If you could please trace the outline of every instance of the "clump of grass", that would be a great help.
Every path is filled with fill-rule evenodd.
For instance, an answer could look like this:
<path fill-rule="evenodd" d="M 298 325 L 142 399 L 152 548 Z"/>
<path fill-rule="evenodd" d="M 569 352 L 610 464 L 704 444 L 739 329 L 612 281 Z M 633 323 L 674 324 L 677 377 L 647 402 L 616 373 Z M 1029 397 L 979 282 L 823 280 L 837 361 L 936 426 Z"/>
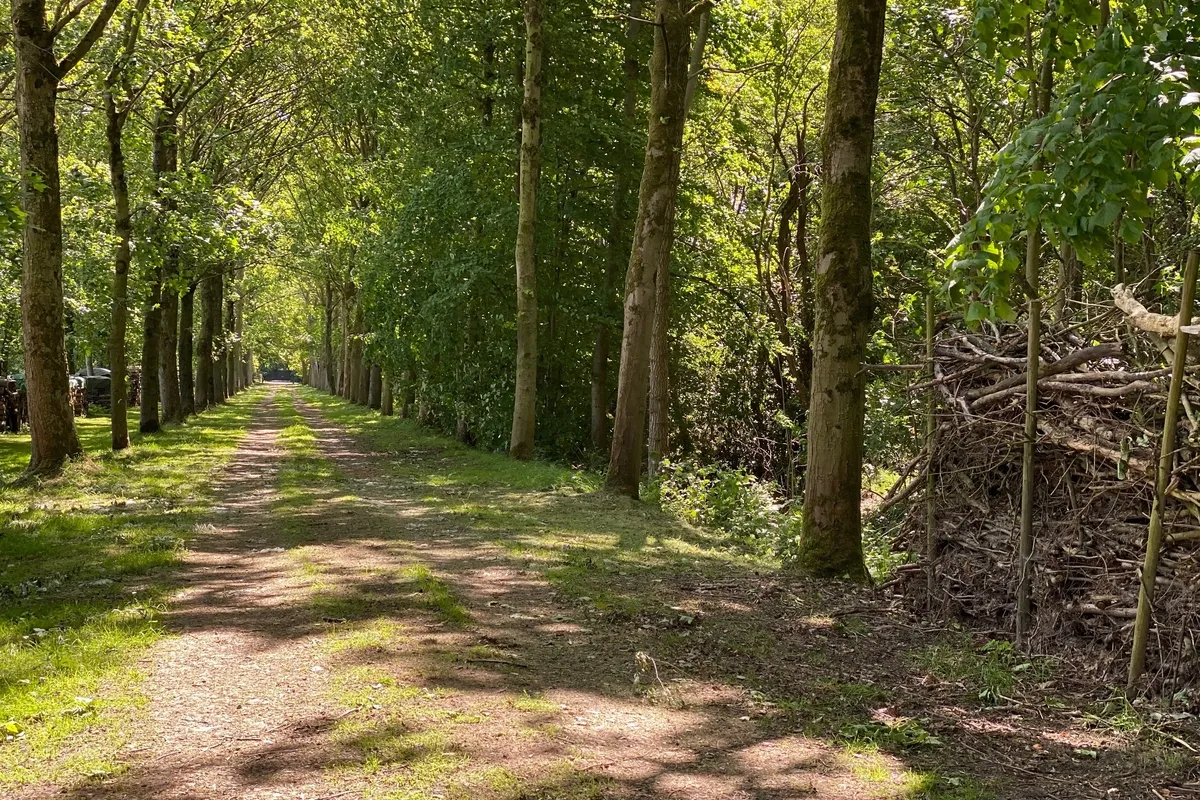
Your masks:
<path fill-rule="evenodd" d="M 1024 657 L 1008 641 L 992 640 L 979 647 L 974 647 L 967 641 L 957 644 L 937 644 L 916 653 L 914 657 L 916 665 L 943 680 L 962 683 L 977 694 L 978 699 L 985 704 L 992 705 L 1010 701 L 1014 691 L 1022 681 L 1045 681 L 1052 672 L 1049 660 Z"/>
<path fill-rule="evenodd" d="M 505 699 L 508 706 L 519 711 L 529 713 L 547 713 L 556 712 L 560 709 L 557 704 L 536 693 L 532 695 L 525 691 L 521 696 L 511 696 Z"/>
<path fill-rule="evenodd" d="M 414 564 L 404 568 L 400 574 L 400 579 L 413 588 L 418 596 L 417 605 L 433 611 L 448 625 L 459 628 L 467 626 L 471 620 L 468 610 L 443 580 L 439 579 L 425 564 Z"/>
<path fill-rule="evenodd" d="M 884 748 L 895 748 L 904 749 L 941 746 L 942 741 L 930 733 L 916 720 L 905 719 L 892 722 L 869 721 L 849 723 L 842 726 L 838 734 L 838 739 L 850 744 Z"/>

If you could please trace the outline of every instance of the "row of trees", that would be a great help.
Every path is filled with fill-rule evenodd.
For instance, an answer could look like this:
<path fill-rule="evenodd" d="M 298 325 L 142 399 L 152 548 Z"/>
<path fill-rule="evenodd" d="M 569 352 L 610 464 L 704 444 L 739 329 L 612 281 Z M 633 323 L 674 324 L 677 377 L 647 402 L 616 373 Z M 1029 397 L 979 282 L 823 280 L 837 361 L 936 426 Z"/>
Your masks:
<path fill-rule="evenodd" d="M 790 502 L 806 493 L 801 564 L 817 572 L 863 577 L 859 509 L 863 462 L 896 467 L 914 454 L 913 407 L 897 365 L 916 360 L 926 292 L 942 285 L 970 324 L 1013 317 L 1026 295 L 1050 297 L 1063 315 L 1115 278 L 1139 277 L 1150 300 L 1188 230 L 1195 74 L 1184 4 L 1096 0 L 842 1 L 824 0 L 531 0 L 506 5 L 474 0 L 335 0 L 316 8 L 298 0 L 115 0 L 61 7 L 54 20 L 35 2 L 14 29 L 16 106 L 3 153 L 22 180 L 23 221 L 10 214 L 8 251 L 24 260 L 23 348 L 14 348 L 11 309 L 0 309 L 0 360 L 24 365 L 38 406 L 32 472 L 51 470 L 78 450 L 58 387 L 65 361 L 135 353 L 146 385 L 141 426 L 149 431 L 218 396 L 212 381 L 254 352 L 260 360 L 303 361 L 311 382 L 365 403 L 390 405 L 480 447 L 608 466 L 609 487 L 632 496 L 666 456 L 747 468 Z M 1019 278 L 1033 259 L 1057 265 Z M 48 149 L 57 117 L 65 147 Z"/>
<path fill-rule="evenodd" d="M 306 131 L 289 116 L 299 105 L 286 81 L 300 65 L 281 61 L 288 52 L 284 39 L 295 27 L 282 3 L 186 3 L 110 0 L 97 8 L 90 2 L 59 5 L 51 16 L 44 2 L 13 2 L 12 28 L 7 37 L 17 57 L 11 78 L 17 139 L 5 138 L 5 152 L 21 175 L 19 201 L 9 206 L 8 229 L 22 238 L 11 249 L 20 262 L 21 349 L 0 358 L 25 370 L 33 447 L 27 477 L 53 474 L 81 450 L 67 398 L 68 365 L 110 365 L 113 382 L 112 448 L 127 448 L 128 363 L 138 364 L 141 432 L 154 433 L 163 423 L 177 423 L 249 384 L 254 362 L 245 327 L 263 283 L 245 272 L 260 268 L 278 234 L 265 202 Z M 12 304 L 4 310 L 6 346 L 11 350 Z"/>

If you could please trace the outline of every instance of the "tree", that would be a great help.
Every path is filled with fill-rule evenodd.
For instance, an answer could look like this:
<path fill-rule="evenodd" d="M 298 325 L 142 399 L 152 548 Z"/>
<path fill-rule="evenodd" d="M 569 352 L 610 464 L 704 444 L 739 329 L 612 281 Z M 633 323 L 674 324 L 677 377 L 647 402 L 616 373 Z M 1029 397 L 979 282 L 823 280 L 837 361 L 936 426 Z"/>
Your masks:
<path fill-rule="evenodd" d="M 619 161 L 615 169 L 611 213 L 609 221 L 605 255 L 605 270 L 601 298 L 603 305 L 592 353 L 590 428 L 591 445 L 596 451 L 603 451 L 608 445 L 609 369 L 612 331 L 618 324 L 617 282 L 628 245 L 630 170 Z M 624 120 L 632 126 L 637 114 L 639 67 L 635 45 L 641 26 L 642 0 L 630 0 L 623 50 L 623 85 L 622 112 Z"/>
<path fill-rule="evenodd" d="M 103 96 L 106 115 L 106 140 L 114 206 L 113 233 L 116 239 L 112 289 L 111 320 L 108 349 L 111 392 L 111 446 L 115 452 L 129 447 L 127 412 L 128 404 L 127 380 L 126 335 L 128 316 L 128 285 L 133 230 L 123 142 L 124 127 L 137 96 L 132 86 L 129 71 L 145 10 L 149 0 L 139 0 L 125 22 L 119 52 L 104 80 Z"/>
<path fill-rule="evenodd" d="M 686 11 L 682 0 L 657 0 L 655 8 L 655 41 L 650 73 L 652 86 L 647 144 L 631 255 L 626 277 L 623 332 L 617 403 L 606 488 L 633 497 L 638 497 L 646 418 L 650 351 L 659 273 L 670 257 L 684 125 L 690 30 L 693 21 L 709 7 L 705 2 Z"/>
<path fill-rule="evenodd" d="M 517 350 L 513 421 L 509 452 L 513 458 L 528 459 L 533 455 L 536 410 L 538 310 L 535 266 L 536 248 L 537 183 L 540 163 L 543 36 L 543 0 L 525 0 L 526 46 L 520 165 L 519 216 L 516 252 L 517 315 Z"/>
<path fill-rule="evenodd" d="M 60 34 L 91 4 L 83 0 L 75 6 L 59 6 L 60 15 L 52 24 L 47 22 L 45 0 L 12 0 L 11 10 L 17 74 L 15 92 L 19 129 L 21 180 L 21 206 L 26 218 L 23 232 L 21 308 L 32 451 L 26 477 L 56 474 L 67 460 L 83 453 L 68 400 L 67 363 L 64 333 L 62 258 L 63 250 L 56 102 L 61 83 L 100 37 L 121 0 L 106 0 L 78 42 L 60 61 L 53 53 Z"/>
<path fill-rule="evenodd" d="M 801 569 L 820 575 L 865 580 L 868 576 L 863 559 L 861 529 L 861 503 L 866 375 L 863 367 L 874 308 L 872 288 L 871 232 L 872 201 L 871 174 L 875 119 L 884 37 L 885 0 L 838 0 L 836 32 L 830 68 L 823 138 L 823 185 L 819 258 L 814 288 L 816 301 L 812 384 L 808 428 L 808 456 L 803 525 L 796 562 Z"/>
<path fill-rule="evenodd" d="M 652 479 L 656 476 L 661 460 L 667 456 L 669 443 L 670 377 L 670 297 L 671 293 L 670 266 L 671 260 L 669 255 L 659 264 L 655 282 L 656 298 L 649 362 L 647 474 Z M 699 10 L 696 39 L 690 47 L 688 72 L 683 111 L 685 123 L 695 97 L 703 65 L 704 51 L 708 35 L 710 12 L 706 6 Z M 668 241 L 674 240 L 675 216 L 672 213 Z"/>

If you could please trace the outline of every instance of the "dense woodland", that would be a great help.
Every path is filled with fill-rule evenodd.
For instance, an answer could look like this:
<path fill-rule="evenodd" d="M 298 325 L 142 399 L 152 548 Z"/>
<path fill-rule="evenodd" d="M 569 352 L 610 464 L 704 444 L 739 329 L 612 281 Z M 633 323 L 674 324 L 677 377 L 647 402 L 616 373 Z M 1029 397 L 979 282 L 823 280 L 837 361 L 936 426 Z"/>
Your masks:
<path fill-rule="evenodd" d="M 1150 0 L 976 0 L 972 2 L 785 0 L 528 0 L 524 3 L 424 0 L 81 0 L 77 3 L 16 0 L 3 35 L 4 255 L 0 263 L 0 373 L 19 374 L 26 385 L 34 450 L 26 481 L 52 474 L 81 452 L 68 402 L 67 374 L 99 365 L 111 369 L 115 412 L 128 403 L 127 375 L 137 374 L 142 434 L 182 421 L 246 387 L 262 367 L 289 366 L 315 387 L 424 424 L 475 447 L 606 470 L 611 491 L 666 497 L 686 485 L 760 493 L 777 520 L 769 543 L 787 562 L 820 575 L 866 579 L 861 504 L 864 488 L 887 495 L 882 513 L 865 523 L 886 549 L 934 554 L 937 545 L 886 516 L 924 486 L 927 406 L 958 410 L 929 387 L 945 381 L 926 355 L 926 336 L 963 334 L 966 360 L 1012 365 L 1040 353 L 1034 330 L 1041 321 L 1078 348 L 1132 337 L 1087 326 L 1112 311 L 1111 287 L 1123 283 L 1142 306 L 1176 314 L 1185 254 L 1195 245 L 1194 166 L 1200 158 L 1200 19 L 1191 3 Z M 1006 395 L 1020 427 L 1022 402 L 1038 403 L 1035 369 L 1031 389 Z M 123 413 L 113 413 L 112 448 L 129 446 Z M 1144 369 L 1168 367 L 1171 355 L 1149 354 Z"/>

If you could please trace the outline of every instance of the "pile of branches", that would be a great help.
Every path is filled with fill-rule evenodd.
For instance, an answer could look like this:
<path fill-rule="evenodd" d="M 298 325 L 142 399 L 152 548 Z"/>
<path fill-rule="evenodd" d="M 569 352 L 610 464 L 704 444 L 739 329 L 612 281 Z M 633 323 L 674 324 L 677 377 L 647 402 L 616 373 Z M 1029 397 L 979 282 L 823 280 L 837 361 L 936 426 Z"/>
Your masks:
<path fill-rule="evenodd" d="M 1032 580 L 1033 610 L 1032 647 L 1040 652 L 1072 652 L 1100 680 L 1121 681 L 1127 669 L 1170 374 L 1172 318 L 1149 314 L 1163 330 L 1134 332 L 1131 314 L 1112 311 L 1088 325 L 1057 325 L 1043 331 L 1037 417 L 1035 535 Z M 982 330 L 943 329 L 936 338 L 933 379 L 913 388 L 937 397 L 937 430 L 932 455 L 914 467 L 904 486 L 921 491 L 928 469 L 933 473 L 936 548 L 934 593 L 928 594 L 925 575 L 913 569 L 900 584 L 914 607 L 933 608 L 999 635 L 1014 630 L 1022 479 L 1027 339 L 1024 326 L 986 326 Z M 1200 389 L 1200 374 L 1191 371 L 1186 379 L 1178 445 L 1165 516 L 1165 547 L 1158 578 L 1146 674 L 1154 690 L 1170 694 L 1200 683 Z M 919 491 L 914 491 L 904 527 L 913 550 L 924 551 L 927 507 Z"/>

